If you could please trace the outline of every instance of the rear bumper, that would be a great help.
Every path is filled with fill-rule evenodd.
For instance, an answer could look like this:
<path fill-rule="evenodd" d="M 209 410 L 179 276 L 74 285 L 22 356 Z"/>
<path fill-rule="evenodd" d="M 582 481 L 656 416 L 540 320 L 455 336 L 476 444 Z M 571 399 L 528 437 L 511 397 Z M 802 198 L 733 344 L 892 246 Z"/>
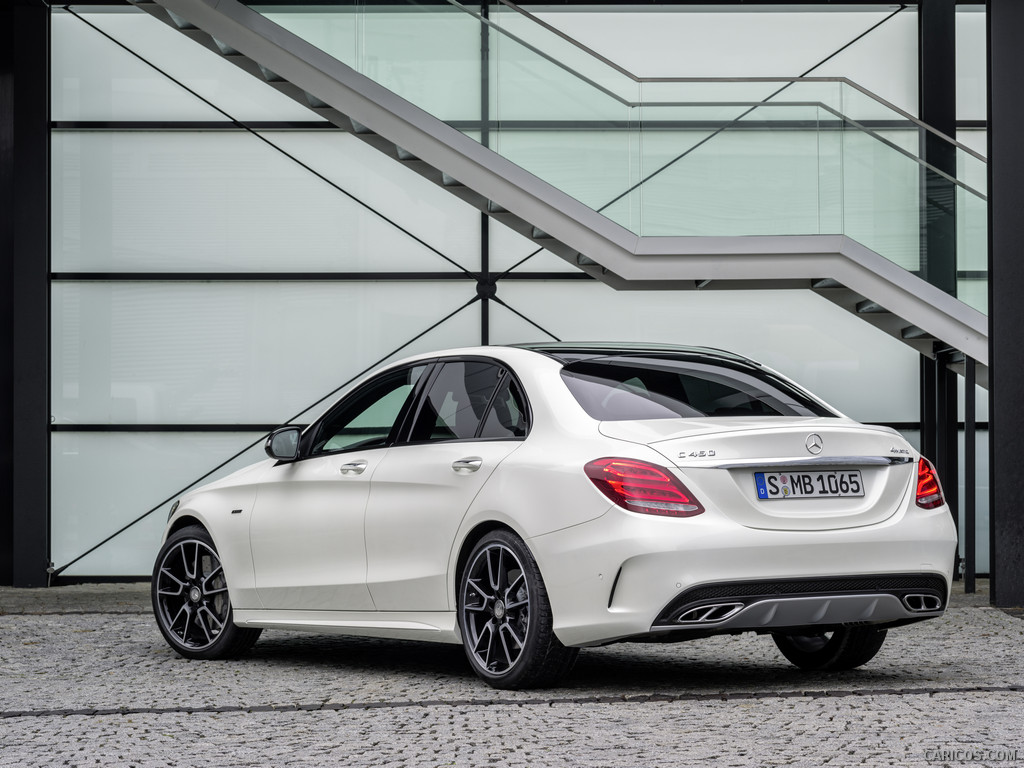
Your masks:
<path fill-rule="evenodd" d="M 700 634 L 742 631 L 776 631 L 814 626 L 822 628 L 855 625 L 894 625 L 941 615 L 947 604 L 947 585 L 943 577 L 936 575 L 893 574 L 863 577 L 740 582 L 704 585 L 687 590 L 665 607 L 652 624 L 651 633 Z"/>
<path fill-rule="evenodd" d="M 637 515 L 614 509 L 598 520 L 531 540 L 552 603 L 556 635 L 568 646 L 598 645 L 625 639 L 680 639 L 743 631 L 779 631 L 813 626 L 823 628 L 855 624 L 893 626 L 941 615 L 946 606 L 957 536 L 947 507 L 925 511 L 913 506 L 877 525 L 827 531 L 775 531 L 747 528 L 713 512 L 683 520 Z"/>

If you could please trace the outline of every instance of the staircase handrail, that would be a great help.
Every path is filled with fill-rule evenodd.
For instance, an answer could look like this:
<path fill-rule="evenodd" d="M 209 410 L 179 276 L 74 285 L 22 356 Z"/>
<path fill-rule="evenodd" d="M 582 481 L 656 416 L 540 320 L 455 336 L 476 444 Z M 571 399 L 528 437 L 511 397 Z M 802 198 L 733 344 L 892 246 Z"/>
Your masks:
<path fill-rule="evenodd" d="M 651 83 L 786 83 L 838 83 L 847 85 L 907 121 L 987 164 L 987 158 L 976 151 L 919 119 L 875 93 L 848 78 L 840 76 L 766 77 L 658 77 L 638 76 L 562 31 L 535 16 L 510 0 L 496 0 L 501 4 L 520 14 L 535 24 L 557 36 L 591 57 L 638 84 Z M 445 0 L 451 5 L 472 16 L 487 26 L 515 41 L 576 77 L 586 82 L 627 107 L 658 106 L 668 106 L 674 104 L 654 101 L 632 101 L 619 95 L 579 72 L 456 0 Z"/>

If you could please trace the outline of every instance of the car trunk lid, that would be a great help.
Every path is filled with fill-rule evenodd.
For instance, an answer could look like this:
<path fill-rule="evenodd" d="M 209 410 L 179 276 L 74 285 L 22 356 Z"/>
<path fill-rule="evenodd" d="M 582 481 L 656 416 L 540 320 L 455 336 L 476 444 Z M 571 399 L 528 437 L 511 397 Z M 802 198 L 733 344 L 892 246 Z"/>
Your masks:
<path fill-rule="evenodd" d="M 864 425 L 845 419 L 806 417 L 726 417 L 600 423 L 600 432 L 609 437 L 647 445 L 662 455 L 709 510 L 714 509 L 739 524 L 753 528 L 783 530 L 823 530 L 864 526 L 887 520 L 900 508 L 915 476 L 914 451 L 899 434 L 889 428 Z"/>

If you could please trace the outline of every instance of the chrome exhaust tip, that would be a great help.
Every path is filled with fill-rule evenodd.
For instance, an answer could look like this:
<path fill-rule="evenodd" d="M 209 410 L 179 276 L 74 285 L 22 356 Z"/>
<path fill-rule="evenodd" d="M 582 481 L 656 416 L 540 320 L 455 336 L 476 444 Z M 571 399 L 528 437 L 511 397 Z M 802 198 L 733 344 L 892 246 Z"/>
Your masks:
<path fill-rule="evenodd" d="M 933 594 L 908 594 L 903 597 L 902 601 L 904 605 L 909 611 L 917 613 L 926 612 L 933 612 L 941 610 L 943 607 L 942 599 Z"/>
<path fill-rule="evenodd" d="M 673 622 L 679 624 L 705 624 L 723 621 L 737 614 L 744 608 L 744 604 L 740 602 L 704 605 L 691 608 L 678 615 Z"/>

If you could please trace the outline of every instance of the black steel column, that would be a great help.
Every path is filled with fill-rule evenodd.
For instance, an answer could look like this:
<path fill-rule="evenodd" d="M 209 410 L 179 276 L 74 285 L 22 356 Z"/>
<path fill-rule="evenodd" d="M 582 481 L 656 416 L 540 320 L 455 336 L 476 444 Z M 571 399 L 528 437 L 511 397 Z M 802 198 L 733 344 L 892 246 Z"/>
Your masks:
<path fill-rule="evenodd" d="M 988 0 L 988 32 L 989 214 L 990 444 L 990 538 L 991 603 L 997 606 L 1024 606 L 1024 506 L 1020 502 L 1020 490 L 1024 484 L 1024 410 L 1021 406 L 1021 395 L 1024 391 L 1024 345 L 1020 344 L 1024 322 L 1024 247 L 1024 148 L 1020 133 L 1024 122 L 1024 101 L 1021 97 L 1021 84 L 1024 80 L 1024 4 L 1018 0 Z"/>
<path fill-rule="evenodd" d="M 962 538 L 964 555 L 964 587 L 966 593 L 974 593 L 976 589 L 976 475 L 976 361 L 968 357 L 965 362 L 965 392 L 964 485 L 965 489 L 964 508 L 964 522 Z"/>
<path fill-rule="evenodd" d="M 937 386 L 936 381 L 937 373 L 936 362 L 933 358 L 922 355 L 920 365 L 920 421 L 921 425 L 920 444 L 920 452 L 927 458 L 933 461 L 937 459 L 938 409 L 936 398 Z"/>
<path fill-rule="evenodd" d="M 954 147 L 933 133 L 922 132 L 922 155 L 927 163 L 941 173 L 925 169 L 922 173 L 922 192 L 924 203 L 922 210 L 921 265 L 922 276 L 934 285 L 956 296 L 956 248 L 955 185 L 941 174 L 956 175 L 956 156 Z M 956 136 L 955 0 L 928 0 L 919 4 L 919 116 L 923 122 L 950 137 Z"/>
<path fill-rule="evenodd" d="M 37 0 L 12 0 L 0 6 L 0 265 L 0 312 L 3 318 L 0 343 L 6 362 L 0 383 L 0 585 L 46 586 L 48 565 L 49 419 L 49 8 Z"/>
<path fill-rule="evenodd" d="M 950 179 L 956 177 L 956 153 L 953 145 L 931 132 L 922 131 L 921 150 L 928 167 L 921 169 L 921 251 L 920 268 L 922 277 L 949 294 L 956 295 L 957 286 L 956 241 L 956 186 Z M 918 5 L 919 43 L 919 115 L 924 122 L 949 137 L 956 136 L 955 0 L 928 0 Z M 938 348 L 932 376 L 925 376 L 921 387 L 934 386 L 934 433 L 926 436 L 927 424 L 922 422 L 922 444 L 932 451 L 937 470 L 947 489 L 946 499 L 957 522 L 958 493 L 957 375 L 947 368 L 952 350 Z"/>
<path fill-rule="evenodd" d="M 480 228 L 480 271 L 478 279 L 477 293 L 481 301 L 481 344 L 486 345 L 490 344 L 490 300 L 496 293 L 496 283 L 490 271 L 489 245 L 490 237 L 490 218 L 486 212 L 482 212 Z M 490 27 L 485 23 L 480 23 L 480 98 L 481 142 L 484 147 L 490 147 Z M 488 20 L 490 0 L 483 0 L 480 4 L 481 19 Z"/>
<path fill-rule="evenodd" d="M 934 170 L 921 168 L 920 271 L 923 278 L 951 295 L 956 295 L 956 247 L 955 186 L 943 173 L 956 177 L 956 157 L 954 147 L 931 132 L 921 131 L 921 155 Z M 919 5 L 919 115 L 925 123 L 949 136 L 956 136 L 955 0 L 929 0 Z M 955 487 L 956 479 L 946 458 L 951 433 L 955 445 L 955 420 L 951 429 L 944 418 L 950 411 L 950 404 L 942 400 L 945 393 L 956 394 L 955 385 L 949 380 L 950 372 L 940 361 L 922 362 L 922 432 L 921 439 L 922 453 L 933 461 L 948 487 Z"/>
<path fill-rule="evenodd" d="M 946 502 L 950 509 L 954 523 L 959 531 L 959 509 L 958 478 L 959 474 L 958 407 L 957 391 L 959 376 L 947 367 L 955 351 L 948 349 L 936 350 L 936 393 L 937 419 L 935 465 L 944 488 Z M 960 579 L 959 552 L 954 555 L 954 579 Z"/>

